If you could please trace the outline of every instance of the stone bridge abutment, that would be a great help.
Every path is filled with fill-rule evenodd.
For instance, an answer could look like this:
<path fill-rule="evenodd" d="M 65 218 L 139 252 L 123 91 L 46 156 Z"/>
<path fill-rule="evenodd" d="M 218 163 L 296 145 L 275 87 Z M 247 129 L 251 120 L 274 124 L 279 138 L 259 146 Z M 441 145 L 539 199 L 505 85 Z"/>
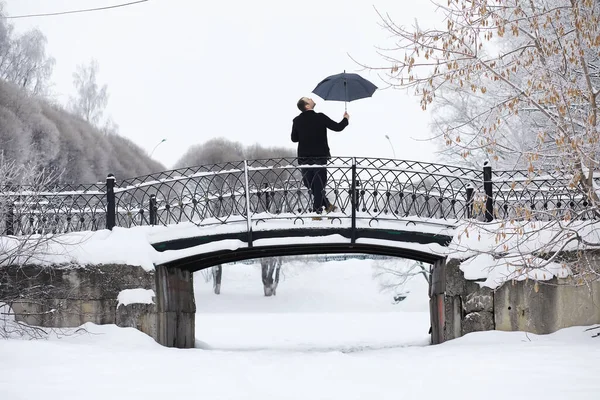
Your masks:
<path fill-rule="evenodd" d="M 77 327 L 87 322 L 98 324 L 114 324 L 121 327 L 133 327 L 151 336 L 160 344 L 168 347 L 191 348 L 195 346 L 195 319 L 196 307 L 193 288 L 193 272 L 189 265 L 185 269 L 174 266 L 157 266 L 154 271 L 146 271 L 139 267 L 124 265 L 100 265 L 94 266 L 45 267 L 33 266 L 7 269 L 3 275 L 0 291 L 14 290 L 30 295 L 17 297 L 10 304 L 19 320 L 35 326 L 60 328 Z M 570 279 L 554 279 L 546 282 L 522 281 L 506 283 L 495 290 L 480 286 L 480 282 L 465 279 L 458 260 L 439 260 L 434 263 L 430 291 L 431 329 L 432 343 L 436 344 L 451 340 L 472 332 L 489 330 L 524 331 L 543 335 L 569 326 L 586 326 L 600 323 L 600 281 L 580 285 Z M 197 264 L 194 268 L 201 269 L 207 266 Z M 7 293 L 0 293 L 5 299 Z"/>
<path fill-rule="evenodd" d="M 432 318 L 434 324 L 434 315 L 438 317 L 438 326 L 432 330 L 432 343 L 441 343 L 473 332 L 493 330 L 510 331 L 522 331 L 537 334 L 549 334 L 568 327 L 600 324 L 600 280 L 594 279 L 577 282 L 572 277 L 564 278 L 555 277 L 547 281 L 523 280 L 508 281 L 495 289 L 481 286 L 483 282 L 466 279 L 460 268 L 461 260 L 452 259 L 446 263 L 441 263 L 434 268 L 430 290 Z"/>
<path fill-rule="evenodd" d="M 44 328 L 75 328 L 89 322 L 100 325 L 114 324 L 120 327 L 132 327 L 149 335 L 162 345 L 169 347 L 192 348 L 195 343 L 195 305 L 193 287 L 193 273 L 178 268 L 159 266 L 153 271 L 147 271 L 138 266 L 110 265 L 79 266 L 75 265 L 46 267 L 34 265 L 19 267 L 3 267 L 0 276 L 0 298 L 7 299 L 18 321 Z"/>

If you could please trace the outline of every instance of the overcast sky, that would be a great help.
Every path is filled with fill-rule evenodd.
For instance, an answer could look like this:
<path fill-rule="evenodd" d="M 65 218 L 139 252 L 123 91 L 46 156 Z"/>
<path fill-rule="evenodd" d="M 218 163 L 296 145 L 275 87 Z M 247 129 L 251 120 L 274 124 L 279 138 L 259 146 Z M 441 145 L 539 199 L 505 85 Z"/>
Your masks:
<path fill-rule="evenodd" d="M 401 25 L 412 25 L 415 18 L 426 21 L 435 19 L 430 3 L 424 0 L 406 1 L 391 0 L 359 1 L 337 0 L 306 0 L 302 1 L 262 0 L 247 1 L 151 0 L 138 5 L 99 12 L 50 17 L 11 20 L 19 31 L 39 27 L 48 38 L 48 52 L 57 59 L 53 77 L 55 98 L 64 104 L 73 92 L 72 73 L 77 65 L 96 58 L 100 65 L 99 82 L 108 84 L 110 96 L 107 113 L 119 124 L 121 134 L 133 140 L 150 152 L 161 139 L 168 139 L 156 149 L 153 156 L 170 168 L 190 146 L 220 136 L 244 143 L 296 147 L 290 142 L 291 120 L 299 113 L 295 104 L 301 96 L 312 96 L 317 103 L 316 110 L 324 112 L 335 120 L 340 120 L 344 110 L 343 102 L 326 102 L 310 93 L 324 77 L 344 71 L 355 72 L 360 68 L 346 54 L 372 66 L 385 66 L 374 47 L 389 45 L 389 34 L 378 25 L 378 17 L 373 7 L 390 14 Z M 372 98 L 349 103 L 350 125 L 342 133 L 329 133 L 332 154 L 342 156 L 392 157 L 392 149 L 384 135 L 389 135 L 398 158 L 433 161 L 435 157 L 433 143 L 420 141 L 430 135 L 428 114 L 420 109 L 418 98 L 399 90 L 378 90 Z M 7 0 L 7 13 L 11 15 L 51 12 L 111 5 L 131 0 Z M 385 84 L 372 72 L 359 72 L 382 89 Z"/>

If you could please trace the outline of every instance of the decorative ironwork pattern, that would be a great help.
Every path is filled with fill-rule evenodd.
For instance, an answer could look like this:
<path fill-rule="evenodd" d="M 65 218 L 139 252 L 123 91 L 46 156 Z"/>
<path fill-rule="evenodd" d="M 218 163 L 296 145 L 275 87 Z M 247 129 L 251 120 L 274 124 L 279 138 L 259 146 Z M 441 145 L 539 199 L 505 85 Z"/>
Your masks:
<path fill-rule="evenodd" d="M 254 221 L 285 218 L 297 219 L 312 215 L 312 193 L 303 185 L 301 168 L 294 158 L 252 160 L 247 162 L 249 185 L 245 188 L 245 176 L 244 163 L 229 163 L 177 170 L 125 181 L 115 190 L 117 199 L 117 225 L 126 227 L 149 224 L 149 206 L 151 195 L 156 197 L 156 223 L 165 225 L 185 221 L 191 221 L 200 225 L 220 224 L 232 221 L 243 221 L 247 218 L 246 192 L 249 196 L 249 213 Z M 466 187 L 481 183 L 480 172 L 451 166 L 406 161 L 360 158 L 332 158 L 326 166 L 329 178 L 325 191 L 328 198 L 338 209 L 334 215 L 338 218 L 350 217 L 352 213 L 352 189 L 357 193 L 356 218 L 386 220 L 394 220 L 411 217 L 447 219 L 461 219 L 467 216 Z M 355 164 L 357 171 L 357 182 L 352 183 L 352 168 Z M 319 168 L 319 164 L 303 168 Z"/>
<path fill-rule="evenodd" d="M 6 188 L 0 191 L 0 234 L 9 235 L 25 236 L 35 234 L 64 233 L 69 232 L 104 229 L 106 225 L 106 189 L 104 184 L 91 184 L 89 185 L 65 185 L 48 188 L 39 188 L 22 186 Z"/>
<path fill-rule="evenodd" d="M 574 182 L 573 176 L 557 172 L 547 173 L 543 175 L 535 174 L 528 171 L 495 171 L 492 184 L 494 197 L 494 214 L 496 219 L 511 220 L 529 220 L 546 221 L 556 219 L 577 219 L 586 220 L 595 218 L 594 209 L 587 198 Z"/>
<path fill-rule="evenodd" d="M 506 219 L 595 218 L 589 202 L 566 175 L 532 175 L 526 171 L 494 171 L 490 184 L 484 182 L 485 171 L 447 165 L 388 159 L 337 157 L 327 160 L 325 165 L 299 165 L 295 158 L 242 161 L 178 169 L 114 182 L 114 193 L 106 183 L 48 188 L 14 187 L 0 189 L 0 235 L 22 235 L 55 233 L 112 228 L 113 215 L 115 226 L 166 225 L 187 222 L 205 226 L 236 222 L 254 224 L 273 219 L 305 222 L 305 218 L 318 217 L 313 210 L 313 195 L 303 182 L 303 170 L 326 167 L 328 179 L 324 189 L 325 195 L 337 209 L 329 215 L 331 223 L 351 218 L 354 227 L 357 221 L 393 221 L 422 219 L 435 223 L 452 225 L 463 219 L 489 220 L 493 218 Z"/>

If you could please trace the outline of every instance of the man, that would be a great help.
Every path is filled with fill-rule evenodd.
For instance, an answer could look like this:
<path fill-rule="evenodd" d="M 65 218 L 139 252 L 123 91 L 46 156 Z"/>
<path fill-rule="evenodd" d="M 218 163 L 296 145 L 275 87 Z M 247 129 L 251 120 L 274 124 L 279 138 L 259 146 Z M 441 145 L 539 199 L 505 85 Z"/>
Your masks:
<path fill-rule="evenodd" d="M 292 142 L 298 143 L 297 157 L 299 165 L 325 165 L 331 156 L 327 138 L 327 129 L 340 132 L 349 124 L 349 114 L 345 112 L 342 120 L 338 124 L 323 113 L 314 112 L 315 103 L 311 98 L 303 97 L 296 103 L 301 114 L 294 118 L 293 123 L 291 137 Z M 323 208 L 329 213 L 337 208 L 329 202 L 324 192 L 327 181 L 327 171 L 325 167 L 315 167 L 313 168 L 302 168 L 303 182 L 306 187 L 312 191 L 313 197 L 313 212 L 321 213 Z"/>

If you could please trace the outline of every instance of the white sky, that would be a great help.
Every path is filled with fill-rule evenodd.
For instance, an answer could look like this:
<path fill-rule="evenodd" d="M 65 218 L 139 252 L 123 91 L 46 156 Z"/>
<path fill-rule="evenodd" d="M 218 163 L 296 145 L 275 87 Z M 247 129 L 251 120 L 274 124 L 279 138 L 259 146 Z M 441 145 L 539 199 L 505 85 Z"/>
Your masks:
<path fill-rule="evenodd" d="M 57 59 L 53 77 L 55 98 L 64 105 L 73 92 L 72 73 L 77 65 L 96 57 L 100 65 L 99 82 L 108 84 L 110 96 L 107 112 L 119 125 L 121 135 L 128 137 L 150 152 L 162 138 L 168 139 L 154 151 L 154 157 L 170 168 L 190 146 L 220 136 L 244 143 L 296 147 L 290 140 L 291 121 L 299 112 L 294 105 L 302 95 L 313 96 L 318 109 L 337 121 L 342 118 L 344 103 L 326 102 L 310 93 L 324 77 L 344 71 L 356 72 L 359 68 L 347 54 L 369 65 L 384 66 L 383 60 L 377 55 L 375 46 L 390 45 L 389 34 L 378 25 L 379 20 L 373 6 L 384 12 L 389 12 L 400 25 L 436 18 L 428 1 L 375 0 L 371 1 L 327 0 L 284 1 L 280 0 L 218 0 L 212 1 L 186 0 L 151 0 L 146 3 L 107 11 L 51 17 L 11 20 L 19 31 L 38 26 L 48 38 L 48 52 Z M 350 125 L 343 133 L 330 133 L 330 146 L 334 155 L 345 156 L 392 157 L 392 150 L 384 135 L 389 135 L 398 158 L 433 161 L 435 146 L 430 142 L 416 141 L 429 136 L 429 115 L 421 110 L 418 99 L 405 91 L 380 90 L 371 98 L 349 103 Z M 8 15 L 50 12 L 114 5 L 128 0 L 7 0 Z M 360 74 L 382 88 L 385 84 L 373 73 L 361 70 Z"/>

